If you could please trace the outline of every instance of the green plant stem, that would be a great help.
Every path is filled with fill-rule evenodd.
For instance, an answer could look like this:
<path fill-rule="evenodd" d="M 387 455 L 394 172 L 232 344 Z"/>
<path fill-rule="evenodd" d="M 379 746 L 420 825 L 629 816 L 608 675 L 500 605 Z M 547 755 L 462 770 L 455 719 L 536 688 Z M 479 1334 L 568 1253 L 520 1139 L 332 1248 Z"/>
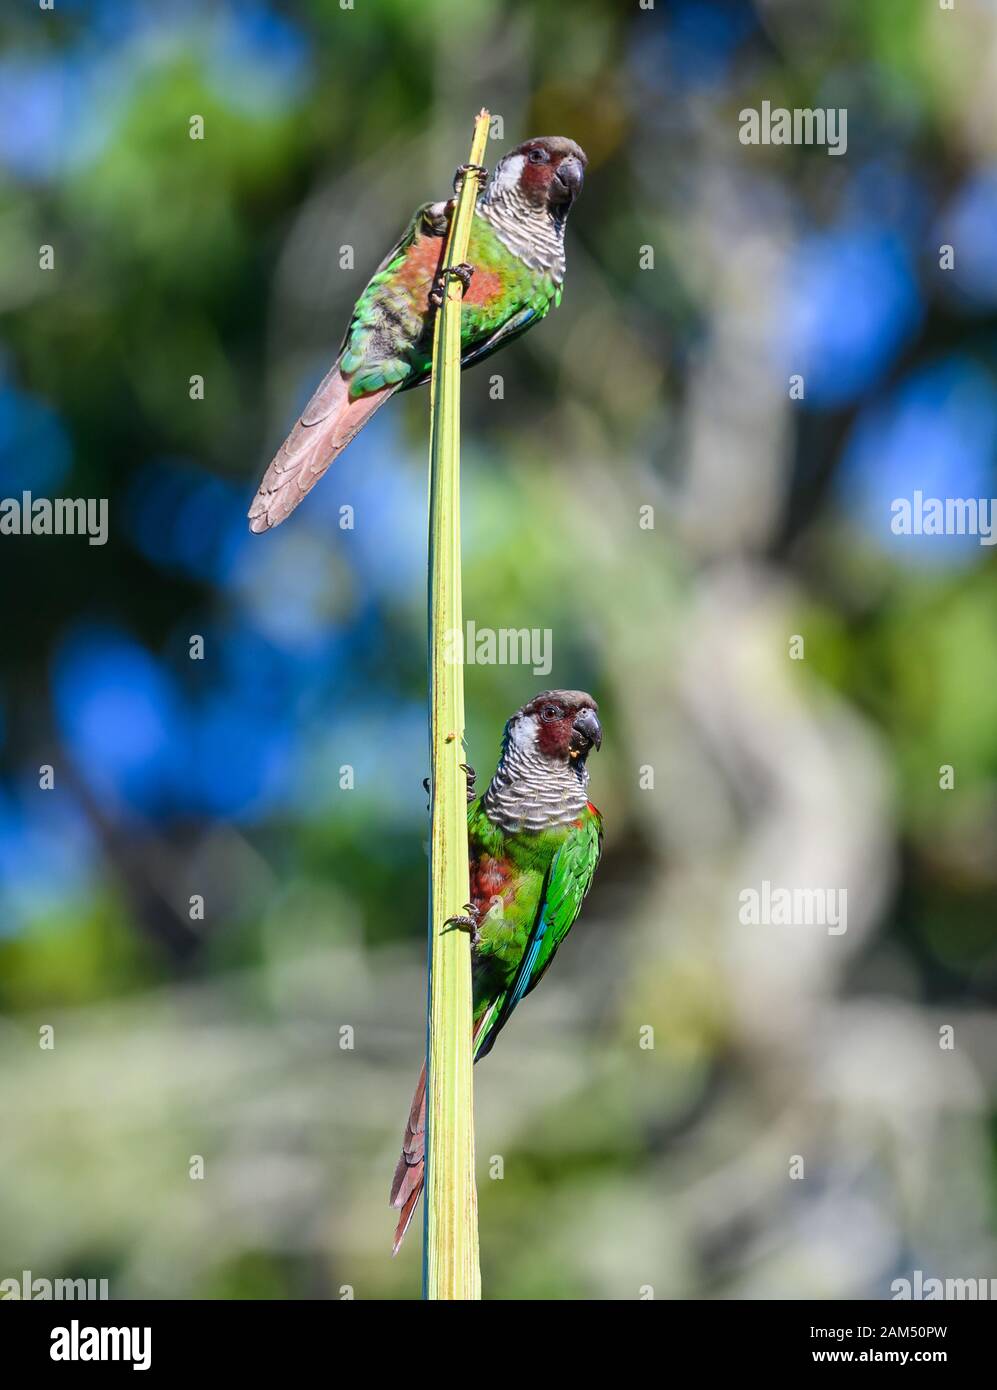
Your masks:
<path fill-rule="evenodd" d="M 453 634 L 462 634 L 460 515 L 460 331 L 462 287 L 456 277 L 447 276 L 443 305 L 436 316 L 431 385 L 430 521 L 429 599 L 432 823 L 429 934 L 429 1013 L 427 1047 L 427 1107 L 424 1264 L 427 1299 L 479 1299 L 480 1289 L 475 1173 L 471 1036 L 472 1004 L 469 938 L 464 931 L 442 929 L 446 918 L 461 914 L 469 894 L 466 792 L 463 745 L 464 723 L 463 664 L 454 658 Z M 479 176 L 472 172 L 464 176 L 450 228 L 442 266 L 453 267 L 466 259 Z M 476 119 L 469 164 L 483 164 L 489 125 L 489 114 L 483 110 Z"/>

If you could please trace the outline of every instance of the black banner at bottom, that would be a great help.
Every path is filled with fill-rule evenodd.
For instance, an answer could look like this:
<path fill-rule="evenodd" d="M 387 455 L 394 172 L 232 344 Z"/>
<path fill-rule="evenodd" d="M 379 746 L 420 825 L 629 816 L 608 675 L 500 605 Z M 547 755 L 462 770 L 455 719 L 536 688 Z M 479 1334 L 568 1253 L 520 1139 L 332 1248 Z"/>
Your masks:
<path fill-rule="evenodd" d="M 192 1372 L 243 1372 L 257 1376 L 294 1366 L 356 1369 L 359 1356 L 373 1368 L 390 1369 L 396 1356 L 403 1356 L 410 1374 L 418 1375 L 413 1334 L 454 1327 L 450 1314 L 415 1302 L 383 1304 L 363 1301 L 275 1303 L 245 1302 L 5 1302 L 0 1309 L 0 1329 L 6 1369 L 33 1373 L 61 1366 L 67 1384 L 80 1375 L 121 1372 L 173 1378 Z M 993 1335 L 993 1317 L 989 1302 L 658 1302 L 655 1306 L 596 1303 L 521 1304 L 517 1317 L 517 1338 L 535 1311 L 540 1344 L 556 1337 L 556 1355 L 562 1370 L 577 1359 L 608 1353 L 607 1335 L 614 1336 L 621 1371 L 649 1354 L 660 1364 L 692 1362 L 700 1371 L 729 1368 L 748 1372 L 842 1365 L 952 1366 L 968 1370 L 979 1362 Z M 487 1312 L 472 1308 L 460 1315 L 460 1325 L 477 1336 L 488 1337 Z"/>

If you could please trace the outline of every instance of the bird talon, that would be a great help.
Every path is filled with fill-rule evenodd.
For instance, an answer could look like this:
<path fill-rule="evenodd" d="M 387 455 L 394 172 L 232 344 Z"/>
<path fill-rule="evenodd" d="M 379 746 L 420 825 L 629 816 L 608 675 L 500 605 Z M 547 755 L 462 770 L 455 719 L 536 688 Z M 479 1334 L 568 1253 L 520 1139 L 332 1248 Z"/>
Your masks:
<path fill-rule="evenodd" d="M 462 293 L 466 293 L 474 272 L 474 267 L 467 263 L 461 263 L 445 269 L 438 273 L 434 280 L 428 298 L 429 305 L 436 309 L 441 308 L 445 298 L 447 282 L 450 277 L 457 279 L 462 287 Z"/>
<path fill-rule="evenodd" d="M 444 921 L 441 935 L 451 930 L 458 930 L 465 931 L 469 934 L 472 947 L 479 942 L 479 928 L 481 917 L 480 909 L 473 903 L 466 903 L 464 907 L 464 913 L 450 917 Z"/>
<path fill-rule="evenodd" d="M 466 794 L 468 805 L 476 799 L 476 773 L 474 768 L 464 762 L 458 765 L 466 773 L 467 787 Z M 431 797 L 431 778 L 427 777 L 422 780 L 422 785 L 427 795 Z M 427 810 L 431 810 L 431 801 L 427 806 Z"/>
<path fill-rule="evenodd" d="M 442 307 L 443 301 L 445 296 L 446 282 L 446 271 L 439 273 L 434 279 L 432 287 L 428 296 L 429 305 L 433 308 L 438 309 Z"/>
<path fill-rule="evenodd" d="M 454 173 L 453 187 L 455 193 L 459 193 L 462 186 L 464 177 L 470 172 L 476 173 L 479 177 L 479 181 L 488 177 L 488 169 L 483 165 L 471 163 L 459 165 Z"/>

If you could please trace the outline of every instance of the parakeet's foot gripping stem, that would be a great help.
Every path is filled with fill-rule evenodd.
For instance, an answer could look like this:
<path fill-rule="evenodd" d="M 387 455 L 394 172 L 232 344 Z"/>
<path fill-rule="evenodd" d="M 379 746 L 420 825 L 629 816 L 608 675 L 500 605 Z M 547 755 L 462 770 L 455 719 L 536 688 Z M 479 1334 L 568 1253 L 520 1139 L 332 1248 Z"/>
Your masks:
<path fill-rule="evenodd" d="M 470 805 L 476 798 L 476 773 L 474 768 L 465 763 L 460 763 L 460 768 L 465 771 L 467 782 L 467 801 Z M 427 796 L 431 796 L 431 779 L 427 777 L 423 779 L 422 784 Z M 431 803 L 427 803 L 427 810 L 431 810 Z"/>
<path fill-rule="evenodd" d="M 462 292 L 466 293 L 472 276 L 474 272 L 474 267 L 467 263 L 461 263 L 443 270 L 434 279 L 432 289 L 428 297 L 430 306 L 437 309 L 441 307 L 445 296 L 447 279 L 451 277 L 455 278 L 462 284 Z"/>
<path fill-rule="evenodd" d="M 483 182 L 488 176 L 488 171 L 486 167 L 479 164 L 468 163 L 458 166 L 454 175 L 453 186 L 455 194 L 459 192 L 466 174 L 473 172 L 479 174 L 479 180 Z"/>
<path fill-rule="evenodd" d="M 472 946 L 476 945 L 479 939 L 480 911 L 474 903 L 468 903 L 464 905 L 464 915 L 456 915 L 445 920 L 442 934 L 450 930 L 461 930 L 469 933 Z"/>

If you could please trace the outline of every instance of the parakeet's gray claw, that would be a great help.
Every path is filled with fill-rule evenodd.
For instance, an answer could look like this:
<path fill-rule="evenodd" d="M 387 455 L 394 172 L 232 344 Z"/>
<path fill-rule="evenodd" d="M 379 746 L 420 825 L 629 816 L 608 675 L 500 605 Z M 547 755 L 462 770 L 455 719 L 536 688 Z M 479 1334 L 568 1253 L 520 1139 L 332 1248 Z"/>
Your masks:
<path fill-rule="evenodd" d="M 467 799 L 468 805 L 476 799 L 476 793 L 475 789 L 476 781 L 476 773 L 474 768 L 466 763 L 460 763 L 460 768 L 465 771 L 467 782 Z"/>
<path fill-rule="evenodd" d="M 485 166 L 477 164 L 468 163 L 458 166 L 455 172 L 453 183 L 454 192 L 459 193 L 463 180 L 467 173 L 473 172 L 479 174 L 479 185 L 488 177 L 488 171 Z"/>
<path fill-rule="evenodd" d="M 431 307 L 438 309 L 442 306 L 445 296 L 448 277 L 456 278 L 461 283 L 462 291 L 466 293 L 474 272 L 474 267 L 466 262 L 442 270 L 434 279 L 428 300 Z"/>
<path fill-rule="evenodd" d="M 480 911 L 474 903 L 466 903 L 464 907 L 464 914 L 451 917 L 445 920 L 441 934 L 451 930 L 460 930 L 468 932 L 473 947 L 479 940 L 479 928 L 481 917 Z"/>

